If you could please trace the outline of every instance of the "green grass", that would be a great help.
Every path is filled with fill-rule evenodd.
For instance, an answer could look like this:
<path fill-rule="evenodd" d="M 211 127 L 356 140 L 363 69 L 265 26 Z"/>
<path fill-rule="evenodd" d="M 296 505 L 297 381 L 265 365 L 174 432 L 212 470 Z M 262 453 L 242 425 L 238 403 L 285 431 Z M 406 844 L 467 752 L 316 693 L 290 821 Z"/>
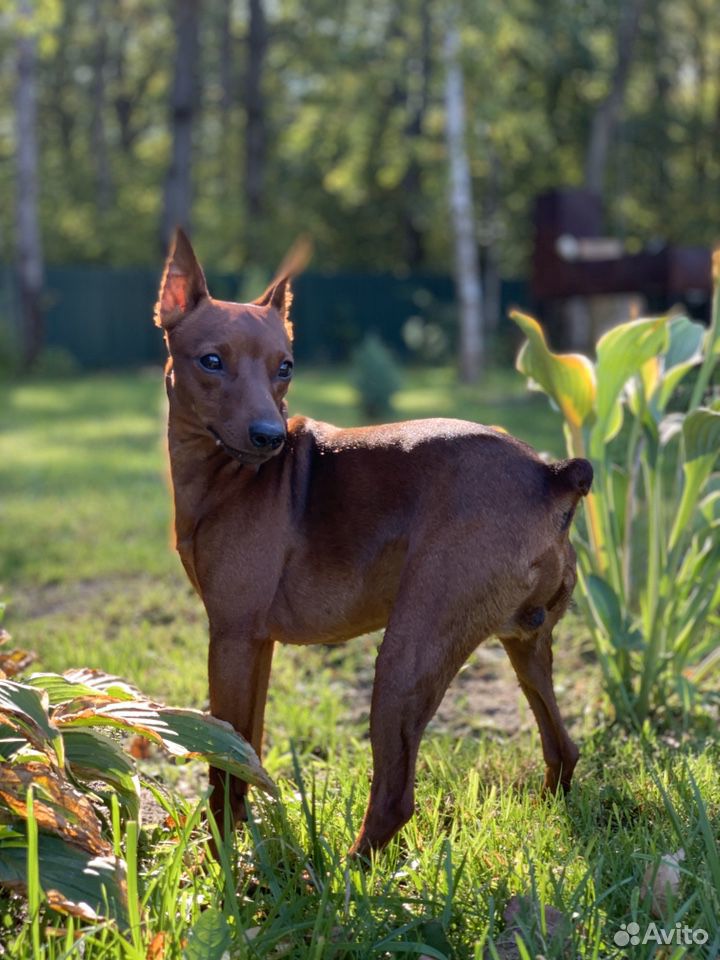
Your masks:
<path fill-rule="evenodd" d="M 145 958 L 153 938 L 171 958 L 198 941 L 197 924 L 211 926 L 231 957 L 388 957 L 400 953 L 483 958 L 493 937 L 503 946 L 504 911 L 511 895 L 523 893 L 562 912 L 568 928 L 555 943 L 535 928 L 526 933 L 528 956 L 601 958 L 628 955 L 612 943 L 620 923 L 649 921 L 649 904 L 639 891 L 643 874 L 663 854 L 685 847 L 682 888 L 665 921 L 668 930 L 677 918 L 718 936 L 720 869 L 711 857 L 720 825 L 720 749 L 716 728 L 626 738 L 606 726 L 598 675 L 583 625 L 571 614 L 558 635 L 558 696 L 583 751 L 576 786 L 567 801 L 540 799 L 541 755 L 537 734 L 506 664 L 476 656 L 459 678 L 423 744 L 418 768 L 418 814 L 368 872 L 348 867 L 343 856 L 361 819 L 371 769 L 366 727 L 376 635 L 339 648 L 283 649 L 277 654 L 268 709 L 267 767 L 282 787 L 281 804 L 255 803 L 256 819 L 225 874 L 205 855 L 205 829 L 198 823 L 205 781 L 202 769 L 149 764 L 159 783 L 172 785 L 179 827 L 149 826 L 141 830 L 138 884 L 143 901 L 142 928 L 132 938 L 111 925 L 81 934 L 58 916 L 41 918 L 44 957 L 84 956 Z M 9 602 L 6 624 L 18 645 L 37 650 L 43 670 L 92 665 L 128 677 L 149 694 L 180 705 L 205 704 L 205 617 L 169 546 L 169 496 L 164 476 L 162 376 L 157 372 L 16 385 L 0 390 L 0 596 Z M 542 449 L 562 451 L 559 419 L 540 397 L 526 394 L 519 377 L 492 373 L 479 388 L 458 388 L 449 370 L 411 371 L 396 404 L 399 417 L 458 416 L 503 426 Z M 292 392 L 292 410 L 347 425 L 358 420 L 346 371 L 300 370 Z M 0 897 L 0 940 L 19 958 L 33 957 L 32 924 L 24 926 L 20 901 Z M 490 661 L 507 709 L 521 716 L 521 730 L 510 733 L 488 725 L 497 701 L 483 692 Z M 714 946 L 677 948 L 665 957 L 718 955 L 720 942 Z M 630 957 L 651 957 L 656 946 L 636 946 Z"/>

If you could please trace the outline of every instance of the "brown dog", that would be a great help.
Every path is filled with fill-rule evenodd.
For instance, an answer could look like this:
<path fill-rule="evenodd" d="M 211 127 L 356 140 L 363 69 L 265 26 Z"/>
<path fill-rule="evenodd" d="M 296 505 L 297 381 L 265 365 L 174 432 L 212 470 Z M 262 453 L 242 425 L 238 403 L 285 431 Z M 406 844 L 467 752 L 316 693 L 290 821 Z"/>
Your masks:
<path fill-rule="evenodd" d="M 385 626 L 385 635 L 377 657 L 370 725 L 374 769 L 368 807 L 352 852 L 366 854 L 386 844 L 413 814 L 416 757 L 422 734 L 458 669 L 480 642 L 494 633 L 503 643 L 539 725 L 546 767 L 546 789 L 568 788 L 578 755 L 559 714 L 552 685 L 552 630 L 566 608 L 575 583 L 575 556 L 567 532 L 579 498 L 589 491 L 593 475 L 588 461 L 575 459 L 548 466 L 526 444 L 493 429 L 457 420 L 428 420 L 344 430 L 302 417 L 287 418 L 285 399 L 292 373 L 289 277 L 282 274 L 256 302 L 241 305 L 210 298 L 202 270 L 186 237 L 179 230 L 165 268 L 155 315 L 168 344 L 169 449 L 174 496 L 177 548 L 188 575 L 203 600 L 210 621 L 209 678 L 211 713 L 231 723 L 260 753 L 264 713 L 274 642 L 301 644 L 340 642 Z M 246 784 L 231 779 L 229 793 L 234 819 L 244 815 Z M 224 774 L 211 768 L 214 812 L 223 814 Z"/>

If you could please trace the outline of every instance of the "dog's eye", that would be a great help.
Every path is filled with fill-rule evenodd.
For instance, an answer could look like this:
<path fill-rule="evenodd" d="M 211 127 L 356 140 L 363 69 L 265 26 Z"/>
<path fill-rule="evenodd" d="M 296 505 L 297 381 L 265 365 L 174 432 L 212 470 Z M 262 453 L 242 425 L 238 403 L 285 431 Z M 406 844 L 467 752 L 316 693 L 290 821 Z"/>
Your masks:
<path fill-rule="evenodd" d="M 291 378 L 293 369 L 293 363 L 288 360 L 281 362 L 277 373 L 279 379 L 288 380 Z"/>
<path fill-rule="evenodd" d="M 219 371 L 223 369 L 222 359 L 216 354 L 212 353 L 200 357 L 200 363 L 206 370 L 213 371 Z"/>

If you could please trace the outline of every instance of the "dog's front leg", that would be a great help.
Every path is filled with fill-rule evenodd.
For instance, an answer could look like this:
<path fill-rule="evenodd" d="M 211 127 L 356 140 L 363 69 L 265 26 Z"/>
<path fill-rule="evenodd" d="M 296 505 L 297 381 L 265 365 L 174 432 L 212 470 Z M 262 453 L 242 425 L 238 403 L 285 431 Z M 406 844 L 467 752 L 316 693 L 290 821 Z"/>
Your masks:
<path fill-rule="evenodd" d="M 245 631 L 215 626 L 210 623 L 209 671 L 210 710 L 214 717 L 228 722 L 251 743 L 257 754 L 261 754 L 264 716 L 274 643 L 268 639 L 257 640 Z M 230 825 L 246 818 L 245 801 L 248 784 L 211 767 L 209 773 L 212 788 L 211 808 L 220 829 L 224 830 L 226 779 L 230 805 Z"/>

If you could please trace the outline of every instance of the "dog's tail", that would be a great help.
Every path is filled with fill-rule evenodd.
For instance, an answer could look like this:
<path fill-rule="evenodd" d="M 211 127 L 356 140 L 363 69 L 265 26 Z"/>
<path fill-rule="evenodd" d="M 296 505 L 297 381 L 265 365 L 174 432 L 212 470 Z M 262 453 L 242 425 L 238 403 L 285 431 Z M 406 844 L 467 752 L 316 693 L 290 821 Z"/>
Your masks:
<path fill-rule="evenodd" d="M 579 498 L 587 495 L 591 489 L 593 478 L 593 468 L 590 462 L 583 458 L 573 458 L 550 464 L 552 488 L 558 495 L 569 494 L 575 494 Z"/>
<path fill-rule="evenodd" d="M 560 532 L 564 532 L 568 529 L 571 523 L 580 498 L 586 496 L 590 491 L 593 479 L 593 467 L 588 460 L 581 458 L 573 458 L 549 465 L 550 473 L 550 486 L 556 508 L 561 511 L 558 519 Z"/>

